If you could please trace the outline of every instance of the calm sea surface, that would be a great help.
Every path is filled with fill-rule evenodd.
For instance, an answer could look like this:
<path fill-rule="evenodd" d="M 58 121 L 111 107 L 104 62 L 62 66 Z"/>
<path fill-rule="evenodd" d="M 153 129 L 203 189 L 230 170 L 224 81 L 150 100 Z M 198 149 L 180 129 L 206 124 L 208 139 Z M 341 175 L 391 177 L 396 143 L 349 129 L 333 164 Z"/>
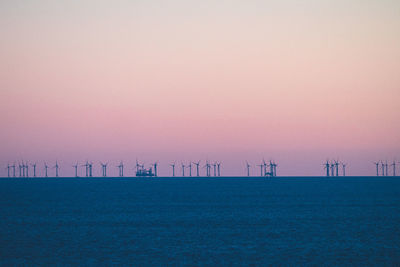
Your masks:
<path fill-rule="evenodd" d="M 167 266 L 186 265 L 193 266 L 214 265 L 280 265 L 299 266 L 303 265 L 324 266 L 400 266 L 400 178 L 301 178 L 221 178 L 217 179 L 203 178 L 159 178 L 155 179 L 119 178 L 0 179 L 0 265 L 130 265 L 141 266 L 146 265 Z"/>

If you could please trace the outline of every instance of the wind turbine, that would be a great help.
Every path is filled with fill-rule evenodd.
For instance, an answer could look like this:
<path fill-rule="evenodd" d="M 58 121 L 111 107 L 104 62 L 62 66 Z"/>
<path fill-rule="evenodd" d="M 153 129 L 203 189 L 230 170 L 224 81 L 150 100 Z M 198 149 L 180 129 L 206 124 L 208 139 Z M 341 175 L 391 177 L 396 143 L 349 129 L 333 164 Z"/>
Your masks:
<path fill-rule="evenodd" d="M 93 177 L 93 162 L 89 163 L 88 164 L 89 172 L 89 176 L 92 177 Z"/>
<path fill-rule="evenodd" d="M 139 171 L 143 171 L 144 169 L 144 164 L 140 164 L 136 158 L 136 174 L 140 173 L 139 172 Z"/>
<path fill-rule="evenodd" d="M 334 176 L 334 170 L 335 164 L 333 163 L 330 164 L 331 172 L 331 176 Z"/>
<path fill-rule="evenodd" d="M 192 162 L 190 161 L 188 166 L 189 170 L 189 176 L 192 177 Z"/>
<path fill-rule="evenodd" d="M 121 160 L 120 165 L 117 166 L 119 170 L 119 176 L 122 177 L 123 177 L 123 175 L 124 165 L 122 161 Z"/>
<path fill-rule="evenodd" d="M 200 160 L 196 163 L 197 162 L 193 162 L 194 165 L 196 165 L 197 175 L 198 177 L 199 175 L 199 168 Z"/>
<path fill-rule="evenodd" d="M 89 177 L 93 177 L 93 162 L 89 162 L 91 163 L 88 163 L 88 167 Z"/>
<path fill-rule="evenodd" d="M 336 172 L 336 176 L 339 176 L 339 163 L 336 159 L 335 161 Z"/>
<path fill-rule="evenodd" d="M 89 175 L 89 164 L 87 160 L 86 163 L 83 165 L 80 166 L 85 166 L 85 176 L 88 177 Z"/>
<path fill-rule="evenodd" d="M 107 168 L 108 162 L 104 164 L 104 177 L 107 177 Z"/>
<path fill-rule="evenodd" d="M 270 160 L 269 163 L 270 170 L 269 174 L 271 178 L 272 177 L 276 176 L 276 168 L 277 164 L 275 164 L 275 162 Z M 266 173 L 265 174 L 266 176 Z"/>
<path fill-rule="evenodd" d="M 379 160 L 378 162 L 374 162 L 374 163 L 376 166 L 376 176 L 379 176 L 379 163 L 380 165 Z"/>
<path fill-rule="evenodd" d="M 324 169 L 326 169 L 326 176 L 329 177 L 330 176 L 329 173 L 329 167 L 330 165 L 328 159 L 324 165 Z"/>
<path fill-rule="evenodd" d="M 210 177 L 210 170 L 211 166 L 208 161 L 207 159 L 206 163 L 207 164 L 202 167 L 205 168 L 206 168 L 206 176 L 209 177 Z"/>
<path fill-rule="evenodd" d="M 157 171 L 158 161 L 157 161 L 153 164 L 154 168 L 154 174 L 156 178 L 157 176 Z"/>
<path fill-rule="evenodd" d="M 34 168 L 33 169 L 34 175 L 33 173 L 34 176 L 32 177 L 36 177 L 36 164 L 37 166 L 36 162 L 33 164 L 30 165 Z"/>
<path fill-rule="evenodd" d="M 45 177 L 48 177 L 48 169 L 49 167 L 45 161 L 44 163 L 45 173 Z"/>
<path fill-rule="evenodd" d="M 23 163 L 24 171 L 24 177 L 29 177 L 29 163 L 27 162 L 25 163 Z"/>
<path fill-rule="evenodd" d="M 16 171 L 15 167 L 16 169 L 15 161 L 12 166 L 11 166 L 13 170 L 13 176 L 15 179 L 16 175 Z"/>
<path fill-rule="evenodd" d="M 260 167 L 260 176 L 263 176 L 263 172 L 264 164 L 263 163 L 259 165 L 256 165 Z"/>
<path fill-rule="evenodd" d="M 382 177 L 383 176 L 385 176 L 385 165 L 383 161 L 381 161 Z"/>
<path fill-rule="evenodd" d="M 274 161 L 273 164 L 273 176 L 276 177 L 277 175 L 277 166 L 278 166 Z"/>
<path fill-rule="evenodd" d="M 249 161 L 246 161 L 247 175 L 249 178 L 250 174 L 250 169 L 251 165 L 247 162 Z"/>
<path fill-rule="evenodd" d="M 386 159 L 385 168 L 386 172 L 386 176 L 388 176 L 389 172 L 388 174 L 388 164 Z"/>
<path fill-rule="evenodd" d="M 264 172 L 262 176 L 266 176 L 267 172 L 267 168 L 268 164 L 266 162 L 264 158 L 263 159 L 263 168 L 264 168 L 263 172 Z M 270 165 L 269 165 L 271 169 L 271 177 L 272 175 L 272 164 L 270 160 Z"/>
<path fill-rule="evenodd" d="M 23 160 L 21 165 L 22 171 L 22 177 L 26 177 L 26 167 L 24 163 L 24 162 Z"/>
<path fill-rule="evenodd" d="M 26 176 L 25 171 L 25 165 L 23 161 L 22 162 L 21 166 L 22 170 L 22 177 L 25 177 Z"/>
<path fill-rule="evenodd" d="M 396 176 L 396 163 L 394 160 L 393 163 L 389 166 L 393 166 L 393 176 Z"/>
<path fill-rule="evenodd" d="M 346 165 L 348 164 L 346 164 L 342 162 L 342 164 L 341 162 L 343 172 L 343 176 L 346 176 Z"/>
<path fill-rule="evenodd" d="M 73 166 L 75 169 L 75 177 L 78 177 L 78 161 L 75 166 L 74 164 Z"/>
<path fill-rule="evenodd" d="M 56 169 L 56 177 L 58 177 L 59 166 L 57 160 L 56 163 L 54 167 L 52 167 Z"/>
<path fill-rule="evenodd" d="M 220 178 L 220 170 L 221 162 L 217 162 L 217 169 L 218 175 Z"/>
<path fill-rule="evenodd" d="M 217 168 L 217 163 L 215 162 L 212 164 L 214 172 L 214 177 L 217 176 L 217 171 L 216 166 Z"/>
<path fill-rule="evenodd" d="M 107 167 L 108 163 L 103 164 L 101 161 L 100 163 L 102 167 L 102 176 L 105 177 L 107 176 Z"/>
<path fill-rule="evenodd" d="M 23 177 L 27 177 L 27 165 L 23 162 L 25 161 L 22 161 L 23 173 Z"/>
<path fill-rule="evenodd" d="M 172 175 L 174 178 L 175 176 L 175 162 L 173 162 L 173 163 L 169 165 L 172 167 L 172 172 L 173 170 Z"/>
<path fill-rule="evenodd" d="M 22 177 L 22 166 L 20 162 L 18 162 L 19 172 L 19 177 Z"/>
<path fill-rule="evenodd" d="M 10 165 L 9 162 L 6 168 L 8 173 L 8 178 L 10 178 Z"/>
<path fill-rule="evenodd" d="M 183 171 L 185 171 L 185 167 L 184 163 L 181 163 L 182 169 L 182 176 L 184 177 L 185 176 L 185 172 Z"/>

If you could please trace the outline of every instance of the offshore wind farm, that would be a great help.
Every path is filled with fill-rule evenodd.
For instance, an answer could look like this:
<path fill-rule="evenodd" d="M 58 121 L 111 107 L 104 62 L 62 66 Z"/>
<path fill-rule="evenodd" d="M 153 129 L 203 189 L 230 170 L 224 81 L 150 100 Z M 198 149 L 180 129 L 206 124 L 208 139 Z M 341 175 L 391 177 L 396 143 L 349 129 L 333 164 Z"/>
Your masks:
<path fill-rule="evenodd" d="M 121 161 L 113 165 L 108 162 L 104 163 L 100 161 L 97 167 L 102 170 L 98 176 L 93 175 L 93 168 L 97 168 L 92 162 L 87 161 L 82 165 L 77 161 L 75 165 L 71 165 L 74 171 L 74 176 L 66 174 L 63 177 L 123 177 L 158 177 L 158 171 L 160 167 L 159 161 L 147 164 L 141 163 L 136 158 L 136 163 L 131 165 L 126 164 L 130 171 L 124 173 L 124 163 Z M 189 161 L 186 166 L 182 161 L 180 167 L 181 175 L 175 174 L 176 161 L 161 167 L 166 169 L 170 168 L 170 175 L 164 173 L 163 177 L 221 177 L 222 164 L 218 160 L 211 163 L 206 159 L 204 165 L 201 169 L 201 159 L 196 162 Z M 43 163 L 43 169 L 39 168 L 37 173 L 37 163 L 29 165 L 29 161 L 18 162 L 19 171 L 17 174 L 15 170 L 16 163 L 10 164 L 9 162 L 5 168 L 7 174 L 6 178 L 26 178 L 49 177 L 48 166 L 46 162 Z M 260 167 L 260 172 L 251 169 L 252 165 L 247 160 L 243 162 L 243 171 L 234 175 L 225 175 L 225 177 L 277 177 L 277 169 L 278 165 L 275 161 L 262 159 L 260 164 L 254 164 L 255 167 Z M 328 160 L 322 165 L 321 174 L 313 177 L 333 177 L 346 176 L 346 168 L 348 164 L 335 159 L 330 161 Z M 396 177 L 396 167 L 398 163 L 394 159 L 389 165 L 387 160 L 380 160 L 376 162 L 372 162 L 369 176 L 391 176 Z M 57 160 L 53 168 L 54 172 L 50 175 L 55 178 L 60 177 L 60 166 Z M 29 176 L 29 166 L 33 166 L 33 176 Z M 111 167 L 115 171 L 107 175 L 107 167 Z M 300 173 L 290 177 L 302 177 L 307 176 Z M 353 176 L 361 177 L 366 176 L 354 174 Z M 192 166 L 195 167 L 192 176 Z M 374 170 L 372 164 L 376 167 Z M 290 176 L 281 176 L 285 178 Z"/>
<path fill-rule="evenodd" d="M 57 0 L 1 0 L 0 8 L 0 266 L 400 266 L 400 137 L 400 1 L 390 0 L 263 0 L 167 0 Z"/>

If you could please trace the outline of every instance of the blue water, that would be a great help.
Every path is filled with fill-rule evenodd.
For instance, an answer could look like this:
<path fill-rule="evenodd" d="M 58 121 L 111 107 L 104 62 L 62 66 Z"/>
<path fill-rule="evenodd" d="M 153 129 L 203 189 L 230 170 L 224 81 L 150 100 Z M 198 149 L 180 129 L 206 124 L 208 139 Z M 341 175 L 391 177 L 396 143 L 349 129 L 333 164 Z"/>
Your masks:
<path fill-rule="evenodd" d="M 354 265 L 359 266 L 400 266 L 400 178 L 365 178 L 223 178 L 215 179 L 207 178 L 191 179 L 175 178 L 139 179 L 135 178 L 47 179 L 0 179 L 0 265 L 126 265 L 187 266 L 251 265 L 262 266 L 267 264 L 297 266 L 301 265 L 328 266 Z"/>

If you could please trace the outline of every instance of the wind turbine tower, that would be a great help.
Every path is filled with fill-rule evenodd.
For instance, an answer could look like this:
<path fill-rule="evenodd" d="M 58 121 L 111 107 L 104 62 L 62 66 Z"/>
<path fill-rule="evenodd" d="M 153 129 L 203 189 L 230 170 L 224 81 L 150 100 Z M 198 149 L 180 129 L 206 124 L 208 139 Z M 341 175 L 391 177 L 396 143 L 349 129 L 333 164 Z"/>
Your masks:
<path fill-rule="evenodd" d="M 381 161 L 382 177 L 383 176 L 385 176 L 385 165 L 383 161 Z"/>
<path fill-rule="evenodd" d="M 396 163 L 394 160 L 393 163 L 389 166 L 393 166 L 393 176 L 396 176 Z"/>
<path fill-rule="evenodd" d="M 200 161 L 196 162 L 198 163 L 194 162 L 192 163 L 195 165 L 196 165 L 197 178 L 199 175 L 199 167 Z"/>
<path fill-rule="evenodd" d="M 206 167 L 206 176 L 209 177 L 210 177 L 210 174 L 211 166 L 208 161 L 207 159 L 206 164 L 203 168 Z"/>
<path fill-rule="evenodd" d="M 379 163 L 380 165 L 379 160 L 378 162 L 374 162 L 374 163 L 376 166 L 376 176 L 379 176 Z"/>
<path fill-rule="evenodd" d="M 33 177 L 36 177 L 36 165 L 38 164 L 35 163 L 30 165 L 33 167 L 33 173 L 34 171 Z"/>
<path fill-rule="evenodd" d="M 56 169 L 56 177 L 60 176 L 59 175 L 59 166 L 57 160 L 56 163 L 54 167 L 52 167 Z"/>
<path fill-rule="evenodd" d="M 85 166 L 85 176 L 88 177 L 89 175 L 89 164 L 87 160 L 86 163 L 83 165 L 80 166 Z"/>
<path fill-rule="evenodd" d="M 181 163 L 182 169 L 182 176 L 185 177 L 185 167 L 184 163 Z"/>
<path fill-rule="evenodd" d="M 75 166 L 74 164 L 73 166 L 75 169 L 75 177 L 78 177 L 78 161 Z"/>
<path fill-rule="evenodd" d="M 339 163 L 336 159 L 335 161 L 336 172 L 336 176 L 339 176 Z"/>
<path fill-rule="evenodd" d="M 274 164 L 270 159 L 269 163 L 270 171 L 270 177 L 273 177 L 274 175 L 275 168 Z"/>
<path fill-rule="evenodd" d="M 346 176 L 346 165 L 348 164 L 342 163 L 341 164 L 342 166 L 343 176 Z"/>
<path fill-rule="evenodd" d="M 330 164 L 331 172 L 331 176 L 334 176 L 334 170 L 335 164 L 333 163 Z"/>
<path fill-rule="evenodd" d="M 13 176 L 15 179 L 16 175 L 16 168 L 15 161 L 12 166 L 11 166 L 13 170 Z"/>
<path fill-rule="evenodd" d="M 19 177 L 22 177 L 22 166 L 19 162 L 18 164 L 19 170 Z"/>
<path fill-rule="evenodd" d="M 189 176 L 192 177 L 192 162 L 190 161 L 188 166 L 189 170 Z"/>
<path fill-rule="evenodd" d="M 324 165 L 324 169 L 326 169 L 326 176 L 329 177 L 330 175 L 329 176 L 329 171 L 330 165 L 328 159 Z"/>
<path fill-rule="evenodd" d="M 136 161 L 136 173 L 138 173 L 140 168 L 140 163 L 139 165 L 137 158 Z"/>
<path fill-rule="evenodd" d="M 249 163 L 247 162 L 249 161 L 246 161 L 247 175 L 249 178 L 250 174 L 250 167 L 251 167 Z"/>
<path fill-rule="evenodd" d="M 217 168 L 217 163 L 215 162 L 213 163 L 214 177 L 217 176 L 217 171 L 216 166 Z"/>
<path fill-rule="evenodd" d="M 23 163 L 21 164 L 22 163 L 17 164 L 19 165 L 19 177 L 24 177 L 25 175 L 24 171 L 24 167 Z"/>
<path fill-rule="evenodd" d="M 267 174 L 267 167 L 268 165 L 264 159 L 263 157 L 263 175 L 261 176 L 266 176 Z M 272 169 L 271 160 L 270 162 L 270 166 L 269 164 L 270 168 L 270 174 L 272 175 L 273 170 Z"/>
<path fill-rule="evenodd" d="M 220 176 L 220 170 L 221 162 L 218 162 L 217 165 L 217 169 L 218 175 L 220 178 L 221 174 Z"/>
<path fill-rule="evenodd" d="M 45 177 L 48 177 L 48 168 L 49 168 L 47 164 L 46 165 L 46 161 L 44 164 L 45 172 Z"/>
<path fill-rule="evenodd" d="M 27 177 L 27 165 L 22 161 L 23 175 L 23 177 Z"/>
<path fill-rule="evenodd" d="M 7 166 L 8 178 L 10 178 L 10 166 L 9 162 Z"/>
<path fill-rule="evenodd" d="M 89 172 L 89 176 L 92 177 L 93 177 L 93 162 L 92 162 L 88 164 Z"/>
<path fill-rule="evenodd" d="M 172 168 L 172 176 L 175 177 L 175 162 L 174 162 L 171 164 L 170 165 Z"/>
<path fill-rule="evenodd" d="M 154 174 L 156 178 L 157 176 L 157 171 L 158 161 L 153 164 L 154 168 Z"/>
<path fill-rule="evenodd" d="M 386 159 L 385 168 L 386 176 L 388 176 L 389 175 L 388 170 L 388 164 Z"/>
<path fill-rule="evenodd" d="M 273 176 L 276 177 L 277 175 L 277 166 L 278 166 L 274 161 L 273 164 Z"/>
<path fill-rule="evenodd" d="M 123 173 L 124 167 L 123 163 L 121 160 L 120 165 L 117 166 L 119 170 L 119 176 L 122 177 L 123 177 Z"/>
<path fill-rule="evenodd" d="M 102 167 L 102 176 L 105 177 L 107 176 L 107 167 L 108 163 L 103 164 L 101 161 L 100 163 Z"/>
<path fill-rule="evenodd" d="M 29 177 L 29 164 L 27 161 L 25 166 L 26 170 L 26 177 Z"/>
<path fill-rule="evenodd" d="M 263 176 L 263 172 L 264 164 L 259 164 L 261 165 L 256 165 L 260 167 L 260 176 L 262 177 Z"/>

